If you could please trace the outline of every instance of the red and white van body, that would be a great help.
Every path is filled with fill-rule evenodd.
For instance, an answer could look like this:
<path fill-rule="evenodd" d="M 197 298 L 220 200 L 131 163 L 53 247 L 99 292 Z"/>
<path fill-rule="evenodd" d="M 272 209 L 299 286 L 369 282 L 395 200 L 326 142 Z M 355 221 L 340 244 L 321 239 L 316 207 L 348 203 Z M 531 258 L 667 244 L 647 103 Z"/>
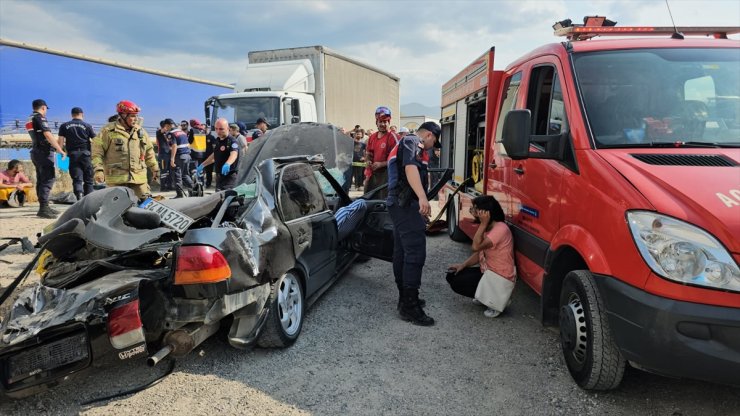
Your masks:
<path fill-rule="evenodd" d="M 571 271 L 583 270 L 592 281 L 618 355 L 633 366 L 668 375 L 740 385 L 740 274 L 736 274 L 740 260 L 740 125 L 740 96 L 734 83 L 740 83 L 740 42 L 728 39 L 677 39 L 663 38 L 574 41 L 542 46 L 509 65 L 504 71 L 493 70 L 493 47 L 442 88 L 443 160 L 454 161 L 454 179 L 439 192 L 440 206 L 448 205 L 449 234 L 456 240 L 473 236 L 477 225 L 468 211 L 475 196 L 492 195 L 501 203 L 514 236 L 518 276 L 542 298 L 542 321 L 547 324 L 561 323 L 562 342 L 568 344 L 562 325 L 569 312 L 562 285 Z M 510 158 L 504 145 L 504 121 L 512 110 L 530 110 L 532 135 L 564 137 L 557 157 L 539 158 L 547 150 L 532 143 L 528 157 Z M 598 129 L 614 123 L 622 114 L 640 110 L 643 103 L 646 110 L 666 107 L 665 114 L 636 117 L 638 126 L 618 125 L 615 134 L 600 134 Z M 687 130 L 698 124 L 704 137 L 722 137 L 717 146 L 674 138 L 679 129 Z M 673 250 L 677 260 L 666 259 L 672 254 L 654 252 L 660 244 L 646 246 L 637 240 L 658 238 L 661 226 L 677 230 L 659 250 Z M 634 60 L 634 82 L 608 85 L 618 67 Z M 469 134 L 484 124 L 484 139 L 480 142 L 483 162 L 466 157 L 473 143 Z M 683 64 L 682 56 L 726 56 L 717 50 L 731 51 L 736 60 Z M 676 86 L 679 96 L 674 117 L 669 99 L 658 99 L 666 88 L 647 81 L 660 78 L 658 82 Z M 679 273 L 687 265 L 699 267 L 695 278 L 673 279 L 663 268 Z M 639 72 L 661 59 L 673 70 L 659 75 Z M 710 80 L 716 89 L 726 84 L 736 90 L 717 91 L 713 97 L 696 96 L 698 90 L 707 91 Z M 449 200 L 453 190 L 469 176 L 476 183 Z M 642 99 L 606 106 L 619 100 L 620 88 Z M 696 250 L 681 238 L 698 238 L 711 249 Z M 598 68 L 599 59 L 613 63 L 601 75 L 587 69 Z M 568 363 L 572 374 L 584 388 L 595 387 L 584 384 Z M 701 256 L 701 264 L 687 260 L 687 256 Z M 734 65 L 736 81 L 731 71 L 724 72 L 727 65 Z M 485 107 L 484 117 L 472 106 Z M 677 141 L 672 147 L 660 137 Z M 708 282 L 709 276 L 728 283 Z M 592 349 L 590 327 L 587 347 Z M 537 111 L 549 113 L 537 119 Z"/>

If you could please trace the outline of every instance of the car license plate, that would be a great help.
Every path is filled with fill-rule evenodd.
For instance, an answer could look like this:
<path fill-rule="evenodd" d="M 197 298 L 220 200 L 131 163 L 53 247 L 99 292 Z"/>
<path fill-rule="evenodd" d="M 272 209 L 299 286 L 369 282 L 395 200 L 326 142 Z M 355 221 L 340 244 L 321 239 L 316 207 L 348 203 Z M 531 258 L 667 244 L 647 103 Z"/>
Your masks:
<path fill-rule="evenodd" d="M 17 354 L 9 358 L 7 364 L 7 369 L 8 383 L 10 384 L 33 376 L 42 373 L 80 362 L 89 358 L 89 352 L 86 333 L 80 333 L 75 335 L 42 345 L 26 351 Z"/>
<path fill-rule="evenodd" d="M 161 221 L 164 225 L 177 231 L 183 233 L 187 230 L 194 221 L 192 218 L 152 199 L 146 199 L 139 207 L 158 213 L 160 217 Z"/>

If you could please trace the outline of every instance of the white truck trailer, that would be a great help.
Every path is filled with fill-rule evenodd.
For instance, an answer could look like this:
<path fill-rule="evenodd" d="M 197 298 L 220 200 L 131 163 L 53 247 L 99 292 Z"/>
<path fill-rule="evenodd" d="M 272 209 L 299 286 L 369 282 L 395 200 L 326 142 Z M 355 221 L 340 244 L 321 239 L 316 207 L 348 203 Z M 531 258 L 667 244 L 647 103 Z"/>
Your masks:
<path fill-rule="evenodd" d="M 249 63 L 246 70 L 236 84 L 234 93 L 223 94 L 209 98 L 206 102 L 206 120 L 211 126 L 220 116 L 232 122 L 243 121 L 251 130 L 259 117 L 266 118 L 272 127 L 300 122 L 322 122 L 344 127 L 349 130 L 359 123 L 363 128 L 374 128 L 374 110 L 379 105 L 389 106 L 394 115 L 399 115 L 399 77 L 340 54 L 322 46 L 305 47 L 248 52 Z"/>

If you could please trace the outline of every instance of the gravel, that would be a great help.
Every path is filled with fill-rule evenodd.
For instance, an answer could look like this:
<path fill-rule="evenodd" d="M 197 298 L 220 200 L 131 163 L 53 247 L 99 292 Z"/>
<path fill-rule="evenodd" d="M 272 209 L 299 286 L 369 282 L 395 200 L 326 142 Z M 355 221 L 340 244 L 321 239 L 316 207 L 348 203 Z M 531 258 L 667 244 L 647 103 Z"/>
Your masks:
<path fill-rule="evenodd" d="M 20 400 L 0 399 L 0 415 L 56 414 L 125 415 L 195 414 L 284 415 L 316 414 L 327 415 L 427 414 L 496 415 L 735 415 L 740 407 L 740 389 L 694 381 L 669 379 L 629 369 L 620 388 L 611 392 L 588 393 L 578 388 L 569 376 L 561 355 L 556 329 L 542 327 L 537 318 L 539 309 L 538 296 L 520 280 L 508 312 L 495 319 L 484 318 L 483 308 L 450 291 L 443 276 L 448 264 L 462 260 L 470 248 L 441 235 L 430 237 L 422 293 L 428 304 L 427 311 L 438 323 L 430 328 L 417 327 L 398 319 L 396 310 L 397 294 L 389 264 L 378 260 L 355 264 L 308 312 L 300 339 L 291 347 L 283 350 L 236 350 L 215 337 L 178 362 L 173 373 L 156 386 L 139 393 L 81 407 L 81 402 L 138 386 L 165 372 L 167 361 L 152 370 L 138 360 L 90 370 L 51 390 Z M 5 209 L 0 211 L 3 228 L 33 236 L 44 221 L 22 215 L 9 223 Z M 5 286 L 22 268 L 21 264 L 0 267 L 0 286 Z M 22 263 L 29 259 L 15 245 L 0 254 L 0 258 Z"/>

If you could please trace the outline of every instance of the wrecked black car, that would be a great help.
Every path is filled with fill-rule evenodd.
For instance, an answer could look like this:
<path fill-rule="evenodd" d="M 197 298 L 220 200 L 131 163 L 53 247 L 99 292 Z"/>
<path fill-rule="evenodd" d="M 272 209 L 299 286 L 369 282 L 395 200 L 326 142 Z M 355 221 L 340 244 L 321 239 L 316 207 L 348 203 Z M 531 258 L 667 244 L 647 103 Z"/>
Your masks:
<path fill-rule="evenodd" d="M 128 360 L 155 365 L 169 355 L 181 358 L 214 334 L 223 334 L 231 346 L 245 348 L 256 344 L 265 347 L 284 347 L 292 344 L 300 334 L 307 307 L 331 286 L 360 253 L 389 261 L 393 253 L 392 226 L 383 201 L 368 199 L 364 222 L 346 239 L 339 241 L 334 211 L 352 202 L 342 187 L 352 160 L 352 140 L 329 125 L 303 123 L 277 128 L 251 146 L 248 156 L 239 162 L 238 188 L 201 197 L 156 201 L 138 201 L 130 189 L 118 187 L 93 192 L 66 211 L 49 231 L 39 238 L 42 250 L 2 296 L 4 300 L 33 269 L 42 276 L 39 283 L 20 291 L 0 327 L 0 390 L 7 397 L 22 397 L 67 380 L 69 376 L 102 362 Z"/>

